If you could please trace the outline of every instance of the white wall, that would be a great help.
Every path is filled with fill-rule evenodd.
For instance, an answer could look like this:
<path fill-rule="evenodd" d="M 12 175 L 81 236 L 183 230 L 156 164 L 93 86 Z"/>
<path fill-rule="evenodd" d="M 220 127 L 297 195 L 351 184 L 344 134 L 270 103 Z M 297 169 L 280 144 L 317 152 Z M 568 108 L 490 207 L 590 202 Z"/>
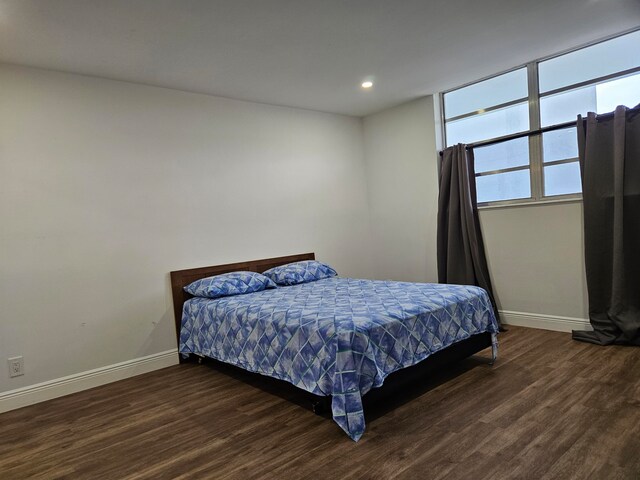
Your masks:
<path fill-rule="evenodd" d="M 428 97 L 363 118 L 373 237 L 374 273 L 376 277 L 412 281 L 437 281 L 436 243 L 438 174 L 436 148 L 441 142 L 433 136 L 439 131 L 438 106 Z M 583 320 L 588 316 L 582 230 L 582 204 L 578 202 L 490 209 L 482 210 L 480 214 L 490 269 L 499 308 L 504 311 L 503 320 L 515 324 L 566 330 L 585 327 Z"/>
<path fill-rule="evenodd" d="M 369 225 L 361 119 L 250 103 L 96 78 L 4 65 L 0 66 L 0 366 L 11 356 L 24 355 L 26 375 L 9 380 L 5 366 L 0 371 L 0 392 L 175 348 L 174 332 L 168 274 L 171 270 L 312 251 L 344 275 L 370 277 Z"/>
<path fill-rule="evenodd" d="M 436 246 L 436 224 L 438 189 L 436 164 L 437 156 L 434 123 L 434 107 L 432 97 L 425 97 L 364 118 L 364 139 L 372 235 L 375 278 L 409 281 L 437 282 Z"/>
<path fill-rule="evenodd" d="M 568 317 L 572 319 L 588 319 L 588 310 L 584 264 L 584 252 L 582 210 L 582 202 L 546 204 L 480 210 L 480 217 L 490 270 L 499 308 L 509 312 L 549 315 L 553 317 Z M 515 323 L 522 316 L 506 313 L 506 320 Z M 576 329 L 580 325 L 569 325 Z"/>

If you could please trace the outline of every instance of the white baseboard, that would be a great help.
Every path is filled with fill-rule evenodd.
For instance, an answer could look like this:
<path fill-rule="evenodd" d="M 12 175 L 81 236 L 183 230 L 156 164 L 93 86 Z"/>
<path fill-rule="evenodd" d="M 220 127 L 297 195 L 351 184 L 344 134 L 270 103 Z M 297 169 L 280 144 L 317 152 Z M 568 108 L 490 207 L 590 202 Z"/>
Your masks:
<path fill-rule="evenodd" d="M 177 348 L 166 351 L 79 373 L 2 393 L 0 393 L 0 413 L 30 405 L 120 380 L 174 365 L 179 363 Z M 501 310 L 500 313 L 503 324 L 565 332 L 569 332 L 573 330 L 591 330 L 590 322 L 586 319 Z"/>
<path fill-rule="evenodd" d="M 162 352 L 75 374 L 29 386 L 5 392 L 0 394 L 0 413 L 30 405 L 102 385 L 156 370 L 178 364 L 179 360 L 177 349 Z"/>
<path fill-rule="evenodd" d="M 588 331 L 592 329 L 588 319 L 540 314 L 530 313 L 524 312 L 506 311 L 501 310 L 500 312 L 502 323 L 509 325 L 519 326 L 565 332 L 570 332 L 573 330 L 584 330 Z"/>

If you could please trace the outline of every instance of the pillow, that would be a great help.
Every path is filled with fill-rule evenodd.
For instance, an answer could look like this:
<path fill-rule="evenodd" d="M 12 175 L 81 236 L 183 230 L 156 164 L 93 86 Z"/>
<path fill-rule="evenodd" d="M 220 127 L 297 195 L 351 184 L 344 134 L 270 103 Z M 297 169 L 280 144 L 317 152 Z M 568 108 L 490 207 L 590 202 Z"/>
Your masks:
<path fill-rule="evenodd" d="M 200 279 L 184 287 L 184 290 L 194 296 L 209 298 L 216 298 L 262 291 L 268 288 L 276 288 L 277 286 L 274 282 L 260 273 L 245 271 L 238 271 Z"/>
<path fill-rule="evenodd" d="M 278 285 L 293 285 L 315 281 L 322 279 L 336 276 L 337 272 L 328 265 L 312 260 L 304 261 L 292 263 L 276 267 L 263 272 L 264 275 L 272 280 Z"/>

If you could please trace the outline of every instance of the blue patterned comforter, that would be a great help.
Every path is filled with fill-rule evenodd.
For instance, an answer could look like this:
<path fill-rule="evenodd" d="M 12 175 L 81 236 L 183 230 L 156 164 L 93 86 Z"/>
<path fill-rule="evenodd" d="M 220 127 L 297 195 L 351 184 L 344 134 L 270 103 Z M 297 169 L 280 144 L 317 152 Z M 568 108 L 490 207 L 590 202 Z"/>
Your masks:
<path fill-rule="evenodd" d="M 364 280 L 333 277 L 309 283 L 216 299 L 192 298 L 184 303 L 179 351 L 184 354 L 195 353 L 235 365 L 248 370 L 287 381 L 316 395 L 332 395 L 332 410 L 334 421 L 356 442 L 363 434 L 365 427 L 362 398 L 370 389 L 381 386 L 388 375 L 396 370 L 416 364 L 435 352 L 478 333 L 499 331 L 488 294 L 480 287 Z"/>

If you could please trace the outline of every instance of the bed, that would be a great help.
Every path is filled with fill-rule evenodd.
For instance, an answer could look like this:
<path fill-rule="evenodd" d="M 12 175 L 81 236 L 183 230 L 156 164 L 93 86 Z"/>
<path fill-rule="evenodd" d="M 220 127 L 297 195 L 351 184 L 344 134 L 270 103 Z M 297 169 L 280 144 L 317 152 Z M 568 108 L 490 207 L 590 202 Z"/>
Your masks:
<path fill-rule="evenodd" d="M 183 290 L 184 286 L 199 278 L 240 270 L 260 272 L 279 265 L 315 258 L 313 253 L 181 271 L 171 273 L 179 351 L 183 356 L 196 355 L 231 364 L 246 370 L 289 382 L 319 398 L 330 399 L 333 419 L 354 441 L 360 439 L 366 427 L 361 398 L 373 389 L 381 387 L 387 378 L 395 372 L 430 361 L 444 364 L 464 357 L 491 346 L 494 360 L 497 353 L 497 323 L 487 293 L 479 287 L 468 286 L 378 281 L 333 277 L 312 282 L 214 299 L 192 297 Z"/>

